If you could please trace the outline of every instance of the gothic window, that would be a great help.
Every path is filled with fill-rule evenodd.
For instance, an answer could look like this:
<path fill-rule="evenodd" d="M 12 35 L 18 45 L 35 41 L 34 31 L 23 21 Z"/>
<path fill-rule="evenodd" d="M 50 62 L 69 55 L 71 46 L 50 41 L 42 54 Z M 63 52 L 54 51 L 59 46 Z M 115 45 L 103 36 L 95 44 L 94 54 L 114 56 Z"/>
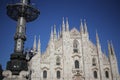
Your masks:
<path fill-rule="evenodd" d="M 96 58 L 93 58 L 92 61 L 92 65 L 95 66 L 96 66 Z"/>
<path fill-rule="evenodd" d="M 79 61 L 77 60 L 75 60 L 75 68 L 79 68 Z"/>
<path fill-rule="evenodd" d="M 78 42 L 79 41 L 75 40 L 73 42 L 73 51 L 74 53 L 78 53 Z"/>
<path fill-rule="evenodd" d="M 109 78 L 109 72 L 107 71 L 105 71 L 105 77 L 108 78 Z"/>
<path fill-rule="evenodd" d="M 93 72 L 94 78 L 98 79 L 96 78 L 98 78 L 97 71 L 95 71 Z"/>
<path fill-rule="evenodd" d="M 47 71 L 45 69 L 43 72 L 43 78 L 47 78 Z"/>
<path fill-rule="evenodd" d="M 56 61 L 56 65 L 60 65 L 60 58 L 61 57 L 57 56 Z"/>
<path fill-rule="evenodd" d="M 56 73 L 57 76 L 57 79 L 60 79 L 60 71 L 57 71 L 57 75 Z"/>

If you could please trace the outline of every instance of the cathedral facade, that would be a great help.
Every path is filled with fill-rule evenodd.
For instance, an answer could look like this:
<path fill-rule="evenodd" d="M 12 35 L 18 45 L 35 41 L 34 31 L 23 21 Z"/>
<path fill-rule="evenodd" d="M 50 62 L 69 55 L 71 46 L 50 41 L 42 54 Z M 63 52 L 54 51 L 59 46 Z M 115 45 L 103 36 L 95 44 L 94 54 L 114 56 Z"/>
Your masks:
<path fill-rule="evenodd" d="M 54 29 L 51 29 L 50 39 L 48 43 L 48 45 L 45 52 L 43 53 L 41 53 L 41 49 L 40 38 L 38 41 L 38 46 L 36 43 L 36 37 L 35 37 L 33 46 L 33 50 L 32 50 L 34 55 L 30 61 L 29 62 L 30 79 L 33 80 L 120 80 L 119 72 L 118 68 L 117 61 L 113 45 L 112 43 L 108 41 L 108 48 L 109 56 L 107 57 L 103 51 L 102 53 L 101 46 L 97 32 L 96 33 L 96 44 L 93 43 L 89 38 L 89 34 L 87 28 L 86 22 L 84 21 L 83 23 L 81 20 L 80 29 L 81 30 L 77 30 L 76 28 L 69 30 L 69 24 L 67 18 L 65 23 L 63 18 L 62 25 L 62 31 L 61 28 L 59 32 L 56 31 L 56 27 L 54 24 Z"/>

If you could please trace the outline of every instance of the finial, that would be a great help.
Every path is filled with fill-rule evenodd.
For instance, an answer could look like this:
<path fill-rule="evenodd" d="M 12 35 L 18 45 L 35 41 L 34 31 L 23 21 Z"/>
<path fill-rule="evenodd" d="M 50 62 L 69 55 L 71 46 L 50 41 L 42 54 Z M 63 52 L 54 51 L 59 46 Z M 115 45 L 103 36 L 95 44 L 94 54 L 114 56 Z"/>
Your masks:
<path fill-rule="evenodd" d="M 68 18 L 66 16 L 66 31 L 69 31 L 69 27 Z"/>
<path fill-rule="evenodd" d="M 54 40 L 58 39 L 57 38 L 56 29 L 56 25 L 54 23 Z"/>
<path fill-rule="evenodd" d="M 107 40 L 108 46 L 108 51 L 110 57 L 111 54 L 111 48 L 109 40 Z"/>
<path fill-rule="evenodd" d="M 38 46 L 38 52 L 42 52 L 40 51 L 41 49 L 40 50 L 41 46 L 40 48 L 41 45 L 40 40 L 40 36 L 39 34 Z"/>
<path fill-rule="evenodd" d="M 63 25 L 64 23 L 64 16 L 63 18 Z"/>
<path fill-rule="evenodd" d="M 59 39 L 60 35 L 60 33 L 58 29 L 58 34 L 57 38 Z"/>
<path fill-rule="evenodd" d="M 30 4 L 30 0 L 21 0 L 20 2 L 24 4 Z"/>
<path fill-rule="evenodd" d="M 85 33 L 88 33 L 86 21 L 86 19 L 84 19 L 84 29 Z"/>
<path fill-rule="evenodd" d="M 53 27 L 51 25 L 51 39 L 53 39 Z"/>
<path fill-rule="evenodd" d="M 112 50 L 111 54 L 114 55 L 115 55 L 114 47 L 113 46 L 112 39 L 110 43 L 111 47 L 111 52 Z"/>
<path fill-rule="evenodd" d="M 63 16 L 62 26 L 62 30 L 64 33 L 65 29 L 65 25 L 64 18 Z"/>
<path fill-rule="evenodd" d="M 99 38 L 97 30 L 96 31 L 96 41 L 98 45 L 99 43 Z"/>
<path fill-rule="evenodd" d="M 110 46 L 110 44 L 109 40 L 107 40 L 108 46 Z"/>
<path fill-rule="evenodd" d="M 61 26 L 60 27 L 60 37 L 62 35 Z"/>
<path fill-rule="evenodd" d="M 84 31 L 83 26 L 82 19 L 80 19 L 80 32 L 83 33 Z"/>
<path fill-rule="evenodd" d="M 110 41 L 111 47 L 113 47 L 113 45 L 112 40 Z"/>
<path fill-rule="evenodd" d="M 54 23 L 54 35 L 56 35 L 56 25 Z"/>
<path fill-rule="evenodd" d="M 36 51 L 36 36 L 35 34 L 34 39 L 33 50 L 34 51 Z"/>

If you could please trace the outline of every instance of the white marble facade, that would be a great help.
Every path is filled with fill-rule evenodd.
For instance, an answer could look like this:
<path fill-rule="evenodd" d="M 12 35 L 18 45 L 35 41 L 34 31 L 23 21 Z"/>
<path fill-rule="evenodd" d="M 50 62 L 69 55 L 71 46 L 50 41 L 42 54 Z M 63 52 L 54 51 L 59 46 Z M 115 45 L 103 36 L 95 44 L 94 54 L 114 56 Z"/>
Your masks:
<path fill-rule="evenodd" d="M 109 56 L 107 57 L 105 53 L 102 52 L 101 47 L 101 46 L 97 32 L 96 33 L 96 44 L 92 44 L 94 43 L 89 39 L 89 34 L 87 30 L 87 26 L 85 21 L 80 23 L 80 30 L 78 30 L 74 27 L 73 29 L 69 30 L 69 25 L 68 20 L 67 18 L 65 23 L 63 18 L 62 25 L 62 30 L 60 29 L 61 30 L 57 32 L 56 30 L 56 26 L 54 24 L 54 29 L 51 29 L 50 39 L 48 43 L 48 45 L 45 52 L 43 53 L 41 53 L 41 49 L 40 38 L 38 41 L 38 46 L 36 43 L 36 36 L 34 41 L 33 50 L 35 55 L 31 60 L 29 63 L 29 68 L 31 72 L 30 77 L 31 75 L 31 80 L 120 80 L 119 75 L 117 61 L 116 57 L 112 43 L 108 41 L 108 46 Z"/>

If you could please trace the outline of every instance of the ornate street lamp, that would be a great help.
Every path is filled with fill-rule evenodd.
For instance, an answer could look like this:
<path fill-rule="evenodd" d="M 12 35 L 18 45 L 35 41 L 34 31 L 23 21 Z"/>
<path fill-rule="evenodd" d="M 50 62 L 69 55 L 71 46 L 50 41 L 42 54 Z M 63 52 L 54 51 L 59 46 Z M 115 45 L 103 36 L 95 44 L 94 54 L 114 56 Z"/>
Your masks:
<path fill-rule="evenodd" d="M 30 0 L 20 0 L 20 2 L 15 4 L 8 4 L 7 7 L 7 15 L 12 19 L 16 21 L 17 21 L 17 27 L 16 32 L 14 38 L 15 44 L 14 49 L 14 53 L 11 54 L 10 61 L 7 62 L 7 66 L 6 69 L 12 72 L 12 75 L 20 75 L 18 74 L 22 71 L 27 71 L 28 69 L 27 61 L 26 59 L 26 55 L 22 52 L 24 52 L 24 43 L 26 40 L 26 26 L 25 26 L 27 22 L 35 21 L 34 20 L 38 17 L 40 13 L 39 10 L 38 10 L 32 6 L 30 4 Z"/>

